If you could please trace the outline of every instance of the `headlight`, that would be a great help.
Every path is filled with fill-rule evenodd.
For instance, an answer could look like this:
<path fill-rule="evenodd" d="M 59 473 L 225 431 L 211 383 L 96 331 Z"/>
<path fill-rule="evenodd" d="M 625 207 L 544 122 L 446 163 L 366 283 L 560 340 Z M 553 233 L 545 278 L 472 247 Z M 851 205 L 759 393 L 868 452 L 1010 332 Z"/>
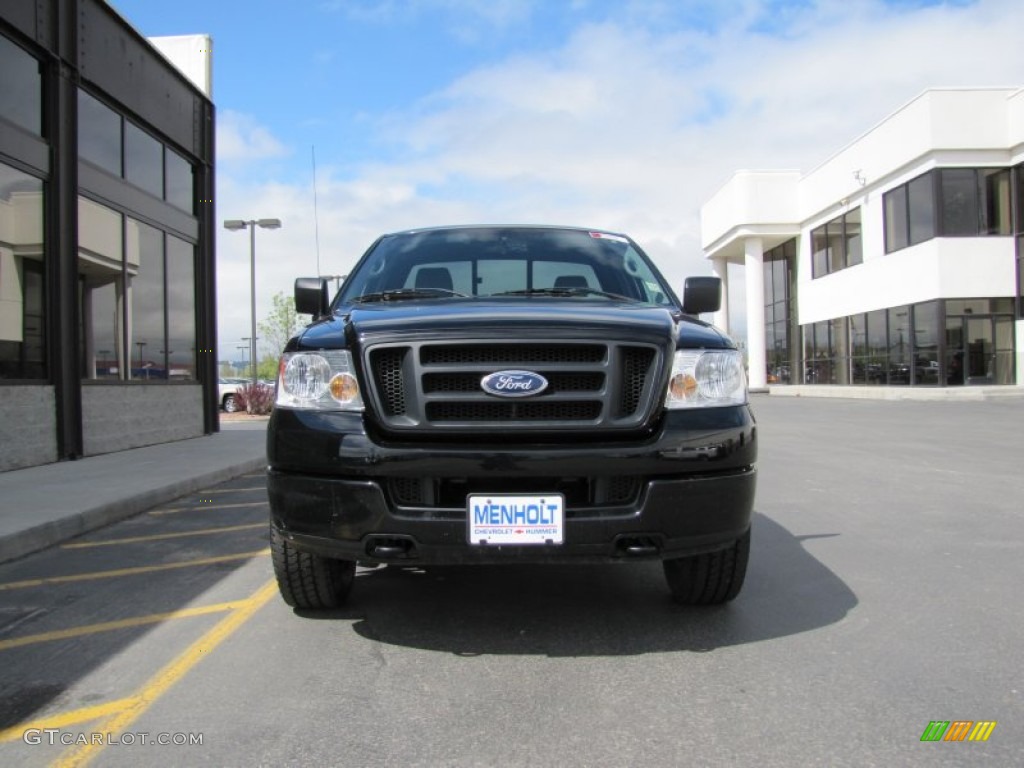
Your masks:
<path fill-rule="evenodd" d="M 280 360 L 276 406 L 297 409 L 362 411 L 364 407 L 350 352 L 346 350 L 331 350 L 327 351 L 287 353 Z"/>
<path fill-rule="evenodd" d="M 681 350 L 676 352 L 666 398 L 666 407 L 671 409 L 709 407 L 743 404 L 747 402 L 747 388 L 741 352 L 734 350 Z"/>

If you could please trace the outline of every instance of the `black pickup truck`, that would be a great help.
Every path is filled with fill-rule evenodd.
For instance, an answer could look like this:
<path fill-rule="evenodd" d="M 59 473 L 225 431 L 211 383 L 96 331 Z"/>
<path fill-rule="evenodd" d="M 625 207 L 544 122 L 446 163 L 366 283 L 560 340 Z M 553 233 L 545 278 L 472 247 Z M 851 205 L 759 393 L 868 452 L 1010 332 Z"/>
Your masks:
<path fill-rule="evenodd" d="M 275 407 L 268 428 L 272 560 L 282 596 L 292 606 L 310 609 L 336 607 L 346 601 L 358 565 L 423 565 L 661 560 L 673 598 L 683 604 L 720 604 L 737 596 L 746 575 L 756 474 L 756 425 L 748 401 L 743 359 L 732 340 L 696 316 L 719 306 L 721 285 L 716 278 L 688 278 L 680 302 L 644 252 L 624 234 L 564 227 L 448 227 L 383 235 L 370 247 L 329 302 L 326 279 L 300 278 L 295 285 L 296 311 L 313 315 L 315 321 L 287 344 L 281 360 Z"/>

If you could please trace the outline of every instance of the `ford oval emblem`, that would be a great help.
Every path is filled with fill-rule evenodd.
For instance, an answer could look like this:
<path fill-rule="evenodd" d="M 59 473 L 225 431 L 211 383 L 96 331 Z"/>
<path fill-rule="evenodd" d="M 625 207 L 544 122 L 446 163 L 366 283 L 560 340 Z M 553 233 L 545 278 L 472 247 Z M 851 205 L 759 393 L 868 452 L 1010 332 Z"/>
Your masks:
<path fill-rule="evenodd" d="M 526 397 L 536 395 L 544 391 L 548 386 L 548 381 L 541 375 L 530 371 L 512 370 L 503 370 L 486 375 L 481 380 L 481 388 L 489 394 L 501 397 Z"/>

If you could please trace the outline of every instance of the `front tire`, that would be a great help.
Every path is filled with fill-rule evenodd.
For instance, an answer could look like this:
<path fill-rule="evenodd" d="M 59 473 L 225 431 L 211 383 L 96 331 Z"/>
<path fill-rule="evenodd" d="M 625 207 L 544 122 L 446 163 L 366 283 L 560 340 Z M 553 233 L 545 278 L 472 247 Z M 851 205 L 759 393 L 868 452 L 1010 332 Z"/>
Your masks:
<path fill-rule="evenodd" d="M 356 565 L 354 561 L 333 559 L 298 550 L 271 525 L 271 551 L 273 566 L 281 595 L 285 602 L 294 608 L 315 610 L 337 608 L 345 603 L 353 585 Z"/>
<path fill-rule="evenodd" d="M 751 534 L 750 529 L 727 549 L 693 556 L 664 560 L 663 565 L 666 579 L 674 601 L 684 605 L 718 605 L 733 600 L 739 593 L 743 584 L 749 557 Z"/>
<path fill-rule="evenodd" d="M 233 395 L 226 395 L 223 401 L 223 408 L 226 413 L 235 413 L 238 409 L 238 405 L 236 397 Z"/>

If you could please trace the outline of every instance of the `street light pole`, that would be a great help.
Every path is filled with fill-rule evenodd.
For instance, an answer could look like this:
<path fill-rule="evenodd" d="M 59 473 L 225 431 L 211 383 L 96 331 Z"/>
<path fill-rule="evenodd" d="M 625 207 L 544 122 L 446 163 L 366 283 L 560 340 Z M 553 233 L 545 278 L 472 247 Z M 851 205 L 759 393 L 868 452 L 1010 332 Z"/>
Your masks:
<path fill-rule="evenodd" d="M 249 221 L 250 237 L 250 257 L 251 263 L 250 267 L 251 287 L 251 312 L 250 363 L 253 392 L 254 394 L 257 381 L 256 350 L 256 289 L 255 266 L 255 231 L 256 227 L 254 222 Z"/>
<path fill-rule="evenodd" d="M 257 226 L 270 229 L 276 229 L 281 227 L 281 220 L 272 218 L 254 220 L 224 220 L 224 227 L 229 230 L 236 231 L 249 227 L 250 231 L 250 261 L 251 283 L 251 325 L 250 348 L 250 360 L 252 384 L 254 388 L 258 382 L 257 377 L 256 354 L 256 294 L 255 261 L 255 230 Z"/>

